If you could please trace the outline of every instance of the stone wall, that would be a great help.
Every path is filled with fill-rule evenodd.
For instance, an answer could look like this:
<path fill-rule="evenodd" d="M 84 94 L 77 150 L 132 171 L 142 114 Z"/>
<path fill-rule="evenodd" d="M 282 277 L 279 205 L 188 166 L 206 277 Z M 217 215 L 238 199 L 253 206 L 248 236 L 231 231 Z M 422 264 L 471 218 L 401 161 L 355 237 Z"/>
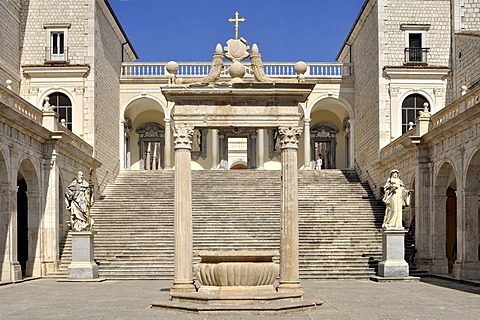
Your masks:
<path fill-rule="evenodd" d="M 368 180 L 366 173 L 372 163 L 378 158 L 379 144 L 379 116 L 378 101 L 379 89 L 378 80 L 381 71 L 379 66 L 378 55 L 378 17 L 377 6 L 374 6 L 359 31 L 351 47 L 351 55 L 355 68 L 355 82 L 354 86 L 355 96 L 354 109 L 355 107 L 355 153 L 356 165 L 362 167 L 362 180 Z"/>
<path fill-rule="evenodd" d="M 477 0 L 461 0 L 462 4 L 462 25 L 461 27 L 462 31 L 480 31 L 480 9 L 479 11 L 480 2 Z"/>
<path fill-rule="evenodd" d="M 438 0 L 434 1 L 416 0 L 387 0 L 385 10 L 385 43 L 381 44 L 381 48 L 384 48 L 384 54 L 386 65 L 393 66 L 403 65 L 404 61 L 404 52 L 405 48 L 408 44 L 408 35 L 405 31 L 401 30 L 401 25 L 429 25 L 429 30 L 425 30 L 424 42 L 421 47 L 430 48 L 427 54 L 428 64 L 436 66 L 449 66 L 451 25 L 450 6 L 450 0 Z"/>
<path fill-rule="evenodd" d="M 94 70 L 95 92 L 95 154 L 97 159 L 102 162 L 102 168 L 97 172 L 101 190 L 110 180 L 115 177 L 119 169 L 119 124 L 120 126 L 119 108 L 120 86 L 119 81 L 122 59 L 122 41 L 118 36 L 101 6 L 97 2 L 95 13 L 95 66 Z"/>
<path fill-rule="evenodd" d="M 2 47 L 0 51 L 0 84 L 5 85 L 5 80 L 13 80 L 12 89 L 17 93 L 19 89 L 20 71 L 20 17 L 19 19 L 20 0 L 0 1 L 0 43 Z"/>
<path fill-rule="evenodd" d="M 49 27 L 66 25 L 66 38 L 65 45 L 68 49 L 68 59 L 71 64 L 85 64 L 85 58 L 88 52 L 88 48 L 85 40 L 86 28 L 86 14 L 90 10 L 87 1 L 67 1 L 45 0 L 23 0 L 21 12 L 21 43 L 23 44 L 21 58 L 21 65 L 44 65 L 46 56 L 46 49 L 51 46 L 50 39 L 50 32 Z"/>
<path fill-rule="evenodd" d="M 476 34 L 468 34 L 459 34 L 455 35 L 456 50 L 455 59 L 455 70 L 454 70 L 456 82 L 453 88 L 457 97 L 461 95 L 461 86 L 465 85 L 469 88 L 480 83 L 480 33 Z"/>

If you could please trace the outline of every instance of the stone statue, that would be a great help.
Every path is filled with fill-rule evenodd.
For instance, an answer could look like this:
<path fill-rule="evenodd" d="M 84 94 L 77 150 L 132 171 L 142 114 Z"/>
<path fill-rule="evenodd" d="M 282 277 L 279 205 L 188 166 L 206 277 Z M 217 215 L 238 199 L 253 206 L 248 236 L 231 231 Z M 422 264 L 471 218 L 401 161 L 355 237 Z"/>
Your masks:
<path fill-rule="evenodd" d="M 83 172 L 79 171 L 77 177 L 70 184 L 67 188 L 65 195 L 66 208 L 71 214 L 71 228 L 75 231 L 88 231 L 93 225 L 93 220 L 90 216 L 90 208 L 93 203 L 93 189 L 90 183 L 86 180 L 84 178 Z"/>
<path fill-rule="evenodd" d="M 399 177 L 399 171 L 395 169 L 391 171 L 390 176 L 384 186 L 384 196 L 382 200 L 386 205 L 385 217 L 383 222 L 382 227 L 386 229 L 403 229 L 402 220 L 402 207 L 410 205 L 410 195 L 412 190 L 406 190 L 402 181 Z"/>

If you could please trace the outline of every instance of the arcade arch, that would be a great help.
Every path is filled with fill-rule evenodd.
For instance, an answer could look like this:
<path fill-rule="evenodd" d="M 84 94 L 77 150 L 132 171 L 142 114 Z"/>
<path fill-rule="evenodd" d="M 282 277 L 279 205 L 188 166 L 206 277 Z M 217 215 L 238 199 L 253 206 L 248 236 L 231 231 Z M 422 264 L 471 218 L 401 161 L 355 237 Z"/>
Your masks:
<path fill-rule="evenodd" d="M 309 134 L 310 142 L 309 147 L 311 152 L 306 152 L 309 156 L 310 167 L 313 168 L 313 163 L 319 153 L 321 154 L 324 169 L 343 168 L 353 167 L 353 137 L 351 124 L 352 112 L 347 104 L 340 99 L 327 97 L 316 101 L 310 111 L 309 120 L 310 118 Z"/>
<path fill-rule="evenodd" d="M 17 204 L 16 217 L 16 221 L 10 222 L 16 224 L 13 229 L 15 230 L 12 241 L 17 243 L 17 251 L 13 253 L 17 256 L 17 259 L 12 259 L 20 264 L 22 273 L 22 277 L 41 276 L 40 237 L 41 205 L 41 195 L 39 187 L 39 174 L 31 160 L 25 157 L 20 163 L 17 173 L 17 195 L 16 200 Z"/>
<path fill-rule="evenodd" d="M 157 100 L 147 97 L 141 97 L 130 101 L 124 111 L 122 142 L 122 160 L 124 169 L 142 170 L 146 169 L 151 170 L 157 170 L 165 167 L 165 131 L 166 127 L 165 120 L 166 116 L 165 111 L 161 103 Z"/>
<path fill-rule="evenodd" d="M 432 223 L 433 229 L 433 247 L 434 263 L 432 272 L 444 274 L 452 272 L 453 265 L 457 259 L 458 246 L 457 235 L 457 181 L 454 166 L 449 162 L 445 162 L 441 166 L 434 180 L 433 195 L 434 215 Z"/>

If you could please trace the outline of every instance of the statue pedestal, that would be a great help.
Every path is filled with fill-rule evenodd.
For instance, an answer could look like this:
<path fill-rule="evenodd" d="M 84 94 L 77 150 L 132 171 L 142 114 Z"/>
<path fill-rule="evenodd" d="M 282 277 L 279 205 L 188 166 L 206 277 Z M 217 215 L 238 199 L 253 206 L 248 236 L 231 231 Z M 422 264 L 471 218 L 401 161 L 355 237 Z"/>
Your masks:
<path fill-rule="evenodd" d="M 73 280 L 89 280 L 98 278 L 98 267 L 94 260 L 94 237 L 93 232 L 89 231 L 84 232 L 72 232 L 72 261 L 68 268 L 68 279 Z"/>
<path fill-rule="evenodd" d="M 404 259 L 404 238 L 407 231 L 403 229 L 387 229 L 383 230 L 382 249 L 382 260 L 379 264 L 378 269 L 378 274 L 380 277 L 397 278 L 404 278 L 409 276 L 409 267 L 407 263 Z"/>

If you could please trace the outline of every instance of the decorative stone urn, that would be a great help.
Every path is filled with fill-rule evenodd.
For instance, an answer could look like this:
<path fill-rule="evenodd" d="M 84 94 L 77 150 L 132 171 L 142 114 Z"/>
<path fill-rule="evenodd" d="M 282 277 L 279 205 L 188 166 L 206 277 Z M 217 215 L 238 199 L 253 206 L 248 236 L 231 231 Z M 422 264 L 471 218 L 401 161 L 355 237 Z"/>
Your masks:
<path fill-rule="evenodd" d="M 279 265 L 272 260 L 274 256 L 278 256 L 280 252 L 274 251 L 201 251 L 196 254 L 202 259 L 200 263 L 196 264 L 194 268 L 197 278 L 201 285 L 199 292 L 208 293 L 219 293 L 226 291 L 231 293 L 235 292 L 261 292 L 266 293 L 275 291 L 274 284 L 278 277 L 279 273 Z"/>

